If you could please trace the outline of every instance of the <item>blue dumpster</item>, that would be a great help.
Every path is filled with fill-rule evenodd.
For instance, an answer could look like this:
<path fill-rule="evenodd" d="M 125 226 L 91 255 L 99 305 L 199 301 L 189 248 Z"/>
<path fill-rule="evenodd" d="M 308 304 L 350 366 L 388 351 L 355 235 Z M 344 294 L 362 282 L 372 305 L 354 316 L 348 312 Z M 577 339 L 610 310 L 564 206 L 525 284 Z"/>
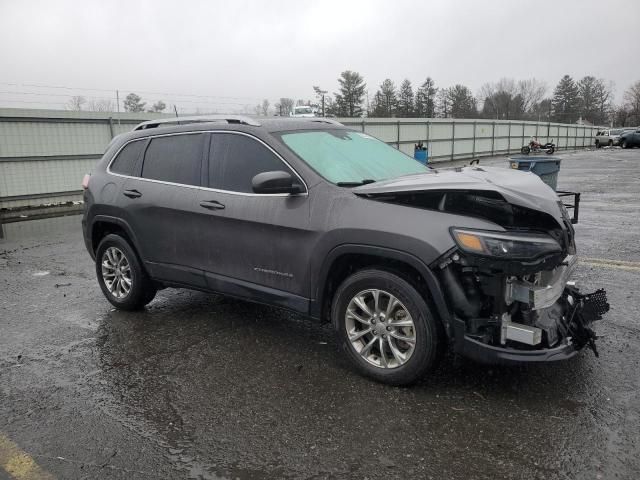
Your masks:
<path fill-rule="evenodd" d="M 520 156 L 516 157 L 512 157 L 508 160 L 511 168 L 523 171 L 530 171 L 539 176 L 542 180 L 545 183 L 555 190 L 557 190 L 557 185 L 558 173 L 560 169 L 561 159 L 556 157 L 533 158 L 529 156 Z"/>
<path fill-rule="evenodd" d="M 428 151 L 426 147 L 424 146 L 422 142 L 420 142 L 414 146 L 414 159 L 424 164 L 428 164 Z"/>

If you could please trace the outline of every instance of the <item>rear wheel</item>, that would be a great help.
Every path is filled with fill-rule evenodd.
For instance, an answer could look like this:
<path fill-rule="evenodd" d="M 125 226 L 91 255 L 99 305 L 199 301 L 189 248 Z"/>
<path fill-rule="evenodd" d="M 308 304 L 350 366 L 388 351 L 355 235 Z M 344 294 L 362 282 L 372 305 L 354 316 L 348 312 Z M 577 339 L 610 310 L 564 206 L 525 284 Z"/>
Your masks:
<path fill-rule="evenodd" d="M 531 150 L 530 147 L 526 146 L 523 146 L 521 149 L 521 153 L 527 155 L 529 154 Z"/>
<path fill-rule="evenodd" d="M 613 140 L 609 140 L 608 142 L 608 146 L 611 147 L 613 146 Z"/>
<path fill-rule="evenodd" d="M 157 291 L 152 282 L 144 270 L 138 256 L 125 239 L 117 234 L 109 234 L 102 239 L 96 251 L 96 272 L 99 284 L 105 296 L 117 309 L 130 310 L 140 309 L 153 300 Z"/>
<path fill-rule="evenodd" d="M 442 326 L 433 315 L 424 299 L 414 287 L 402 278 L 387 271 L 371 269 L 358 272 L 347 278 L 338 289 L 334 297 L 332 307 L 332 317 L 345 351 L 354 367 L 361 373 L 378 381 L 394 385 L 405 385 L 415 382 L 435 366 L 444 348 Z"/>
<path fill-rule="evenodd" d="M 595 143 L 596 148 L 601 148 L 602 145 L 600 144 L 599 140 L 596 140 Z"/>

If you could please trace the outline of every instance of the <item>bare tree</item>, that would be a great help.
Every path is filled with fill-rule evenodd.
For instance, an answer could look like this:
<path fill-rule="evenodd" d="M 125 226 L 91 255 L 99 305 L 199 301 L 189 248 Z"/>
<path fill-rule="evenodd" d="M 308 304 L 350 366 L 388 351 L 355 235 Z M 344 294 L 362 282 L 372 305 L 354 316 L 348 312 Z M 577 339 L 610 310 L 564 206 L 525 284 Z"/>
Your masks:
<path fill-rule="evenodd" d="M 279 112 L 281 116 L 287 116 L 293 111 L 294 103 L 295 103 L 293 99 L 289 98 L 280 98 L 280 105 Z"/>
<path fill-rule="evenodd" d="M 511 119 L 520 119 L 535 116 L 533 111 L 534 106 L 541 102 L 546 92 L 547 88 L 546 84 L 534 78 L 516 81 L 509 78 L 502 78 L 498 82 L 485 84 L 480 88 L 479 96 L 483 103 L 482 114 L 488 118 Z"/>
<path fill-rule="evenodd" d="M 640 125 L 640 81 L 638 81 L 633 84 L 625 91 L 624 96 L 624 100 L 626 109 L 629 113 L 629 116 L 627 122 L 630 125 Z"/>
<path fill-rule="evenodd" d="M 104 99 L 96 100 L 95 99 L 88 102 L 88 110 L 95 112 L 111 112 L 115 111 L 115 104 L 112 100 L 108 99 Z"/>
<path fill-rule="evenodd" d="M 436 113 L 437 117 L 442 118 L 449 118 L 451 115 L 451 104 L 449 94 L 449 88 L 440 88 L 436 95 Z"/>
<path fill-rule="evenodd" d="M 262 101 L 261 108 L 261 114 L 264 116 L 268 116 L 269 112 L 270 103 L 267 98 Z"/>
<path fill-rule="evenodd" d="M 66 106 L 67 110 L 77 111 L 81 111 L 83 106 L 87 101 L 85 97 L 83 96 L 74 96 L 67 102 Z"/>
<path fill-rule="evenodd" d="M 518 81 L 517 90 L 522 99 L 522 107 L 524 112 L 530 112 L 533 106 L 542 101 L 546 94 L 548 88 L 546 83 L 534 78 Z"/>

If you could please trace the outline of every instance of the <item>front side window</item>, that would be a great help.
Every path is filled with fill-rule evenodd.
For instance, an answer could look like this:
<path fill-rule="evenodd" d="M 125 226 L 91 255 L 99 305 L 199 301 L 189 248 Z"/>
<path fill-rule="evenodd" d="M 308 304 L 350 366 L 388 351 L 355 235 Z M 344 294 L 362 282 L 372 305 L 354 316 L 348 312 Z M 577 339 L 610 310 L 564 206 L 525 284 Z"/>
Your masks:
<path fill-rule="evenodd" d="M 429 168 L 398 150 L 375 138 L 363 133 L 339 129 L 333 130 L 286 132 L 279 135 L 284 144 L 328 181 L 338 184 L 348 184 L 391 179 L 399 176 L 430 172 Z"/>
<path fill-rule="evenodd" d="M 118 174 L 130 176 L 133 175 L 137 161 L 143 149 L 146 142 L 146 139 L 131 142 L 125 145 L 111 164 L 110 171 Z"/>
<path fill-rule="evenodd" d="M 285 171 L 293 175 L 290 169 L 273 152 L 260 142 L 246 135 L 222 133 L 214 133 L 211 137 L 209 160 L 209 177 L 208 184 L 210 188 L 243 193 L 253 193 L 252 180 L 256 174 L 271 171 Z"/>
<path fill-rule="evenodd" d="M 201 182 L 201 164 L 203 153 L 204 134 L 187 134 L 185 135 L 176 135 L 153 138 L 145 152 L 142 173 L 143 178 L 151 179 L 174 183 L 199 186 Z"/>

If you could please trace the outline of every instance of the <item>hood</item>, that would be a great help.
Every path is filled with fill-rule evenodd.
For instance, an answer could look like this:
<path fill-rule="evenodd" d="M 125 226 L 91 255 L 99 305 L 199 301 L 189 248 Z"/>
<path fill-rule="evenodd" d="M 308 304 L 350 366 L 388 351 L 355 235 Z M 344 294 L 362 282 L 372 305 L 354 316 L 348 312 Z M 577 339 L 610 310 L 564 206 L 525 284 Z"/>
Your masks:
<path fill-rule="evenodd" d="M 359 195 L 376 195 L 392 193 L 430 191 L 490 191 L 497 192 L 509 203 L 530 209 L 542 211 L 554 217 L 562 225 L 562 215 L 558 202 L 558 198 L 554 190 L 548 186 L 535 174 L 506 168 L 478 166 L 452 169 L 436 170 L 421 174 L 400 177 L 356 187 L 352 191 Z"/>

